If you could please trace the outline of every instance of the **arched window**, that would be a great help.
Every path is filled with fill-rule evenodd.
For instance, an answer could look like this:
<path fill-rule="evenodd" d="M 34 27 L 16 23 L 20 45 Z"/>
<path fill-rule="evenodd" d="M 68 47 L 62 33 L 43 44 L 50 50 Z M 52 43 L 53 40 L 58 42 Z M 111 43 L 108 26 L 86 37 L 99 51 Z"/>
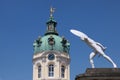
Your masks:
<path fill-rule="evenodd" d="M 61 68 L 61 78 L 64 78 L 65 76 L 65 66 L 62 65 Z"/>
<path fill-rule="evenodd" d="M 39 65 L 38 68 L 38 78 L 41 78 L 41 65 Z"/>
<path fill-rule="evenodd" d="M 51 64 L 48 66 L 48 70 L 49 72 L 48 73 L 49 77 L 53 77 L 54 75 L 54 66 L 55 65 Z"/>

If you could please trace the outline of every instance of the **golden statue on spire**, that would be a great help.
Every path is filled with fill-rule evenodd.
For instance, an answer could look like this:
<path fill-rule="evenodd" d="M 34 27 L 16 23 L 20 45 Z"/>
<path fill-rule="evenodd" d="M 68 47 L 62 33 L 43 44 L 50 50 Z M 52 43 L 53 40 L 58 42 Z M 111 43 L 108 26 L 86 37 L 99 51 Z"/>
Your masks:
<path fill-rule="evenodd" d="M 53 13 L 55 12 L 55 8 L 51 7 L 50 10 L 50 17 L 53 17 Z"/>

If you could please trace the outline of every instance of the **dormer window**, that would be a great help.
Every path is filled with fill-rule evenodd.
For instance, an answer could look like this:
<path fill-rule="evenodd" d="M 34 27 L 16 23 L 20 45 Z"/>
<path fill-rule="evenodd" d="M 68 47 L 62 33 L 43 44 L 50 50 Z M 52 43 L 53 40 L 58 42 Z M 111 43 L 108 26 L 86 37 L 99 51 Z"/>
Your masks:
<path fill-rule="evenodd" d="M 54 45 L 55 43 L 54 39 L 51 35 L 48 39 L 48 43 L 51 45 Z"/>

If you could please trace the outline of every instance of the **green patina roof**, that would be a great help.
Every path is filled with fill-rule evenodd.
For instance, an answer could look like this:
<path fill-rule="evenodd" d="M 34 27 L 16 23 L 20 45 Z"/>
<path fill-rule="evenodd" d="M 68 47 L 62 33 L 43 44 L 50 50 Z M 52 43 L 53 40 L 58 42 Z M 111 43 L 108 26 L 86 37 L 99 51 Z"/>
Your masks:
<path fill-rule="evenodd" d="M 56 28 L 57 22 L 54 20 L 53 15 L 54 10 L 52 7 L 50 11 L 51 11 L 50 14 L 51 12 L 49 20 L 46 22 L 47 26 L 47 30 L 44 36 L 43 37 L 39 37 L 38 39 L 34 41 L 33 45 L 34 49 L 34 52 L 35 54 L 40 52 L 53 50 L 56 51 L 69 53 L 69 50 L 70 44 L 64 37 L 60 37 L 56 30 Z"/>
<path fill-rule="evenodd" d="M 64 44 L 62 43 L 63 39 L 63 38 L 56 35 L 47 35 L 42 37 L 40 37 L 42 38 L 37 40 L 41 43 L 39 44 L 37 44 L 36 40 L 33 45 L 34 45 L 34 53 L 43 52 L 44 51 L 55 50 L 56 51 L 69 53 L 69 49 L 70 43 L 68 41 Z M 49 39 L 50 38 L 52 37 L 54 40 L 54 44 L 52 45 L 50 44 Z"/>
<path fill-rule="evenodd" d="M 54 17 L 50 17 L 48 21 L 45 23 L 48 24 L 52 21 L 52 22 L 57 23 L 54 19 Z"/>
<path fill-rule="evenodd" d="M 54 19 L 53 16 L 50 16 L 50 17 L 46 24 L 47 24 L 47 30 L 44 36 L 43 37 L 39 37 L 38 39 L 34 41 L 33 45 L 34 49 L 34 53 L 37 53 L 45 51 L 54 50 L 56 51 L 69 53 L 69 50 L 70 44 L 64 37 L 60 37 L 56 30 L 56 27 L 57 23 Z"/>

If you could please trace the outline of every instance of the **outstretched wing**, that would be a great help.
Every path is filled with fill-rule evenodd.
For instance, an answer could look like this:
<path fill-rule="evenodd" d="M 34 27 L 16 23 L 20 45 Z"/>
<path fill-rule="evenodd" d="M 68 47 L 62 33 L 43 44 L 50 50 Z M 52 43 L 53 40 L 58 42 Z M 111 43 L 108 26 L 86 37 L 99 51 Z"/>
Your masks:
<path fill-rule="evenodd" d="M 81 32 L 77 30 L 71 29 L 70 32 L 71 32 L 75 35 L 81 38 L 88 38 L 88 36 L 82 32 Z"/>

